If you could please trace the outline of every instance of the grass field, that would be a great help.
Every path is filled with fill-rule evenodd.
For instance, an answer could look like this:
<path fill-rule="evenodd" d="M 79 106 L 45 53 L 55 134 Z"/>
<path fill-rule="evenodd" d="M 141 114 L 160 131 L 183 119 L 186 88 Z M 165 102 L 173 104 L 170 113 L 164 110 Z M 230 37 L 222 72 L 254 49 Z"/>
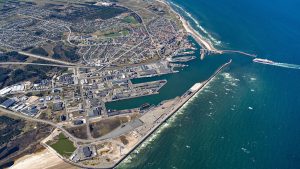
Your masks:
<path fill-rule="evenodd" d="M 137 20 L 132 16 L 126 16 L 123 20 L 124 22 L 132 24 L 138 24 Z"/>
<path fill-rule="evenodd" d="M 49 145 L 61 155 L 67 157 L 69 157 L 76 149 L 76 148 L 73 143 L 72 141 L 71 141 L 67 138 L 61 133 L 58 137 L 58 141 L 51 145 Z"/>
<path fill-rule="evenodd" d="M 122 30 L 118 32 L 111 32 L 104 34 L 105 37 L 109 37 L 113 38 L 116 37 L 125 36 L 129 35 L 129 31 L 125 29 L 123 30 Z"/>

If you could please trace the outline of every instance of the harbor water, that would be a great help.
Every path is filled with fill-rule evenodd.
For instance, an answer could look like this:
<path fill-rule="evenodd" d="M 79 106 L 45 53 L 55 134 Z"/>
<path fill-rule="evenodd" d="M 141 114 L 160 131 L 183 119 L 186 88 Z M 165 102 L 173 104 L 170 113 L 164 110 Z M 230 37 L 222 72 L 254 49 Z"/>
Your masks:
<path fill-rule="evenodd" d="M 184 106 L 166 123 L 117 167 L 121 169 L 190 169 L 194 168 L 215 169 L 300 169 L 300 70 L 281 66 L 267 65 L 252 62 L 251 58 L 237 54 L 225 54 L 221 55 L 209 55 L 203 60 L 197 59 L 189 62 L 189 67 L 183 68 L 179 73 L 146 79 L 140 79 L 135 82 L 159 79 L 167 79 L 169 83 L 161 89 L 160 94 L 136 99 L 115 102 L 108 105 L 111 109 L 119 109 L 137 107 L 146 102 L 153 104 L 157 104 L 163 100 L 173 98 L 182 94 L 195 83 L 209 78 L 218 67 L 229 60 L 233 60 L 232 64 L 221 72 L 203 91 L 199 93 Z M 281 63 L 300 65 L 299 51 L 300 47 L 300 13 L 298 9 L 300 2 L 293 0 L 276 0 L 271 2 L 262 0 L 214 0 L 210 1 L 202 0 L 188 0 L 182 1 L 174 0 L 172 6 L 190 22 L 192 26 L 209 40 L 219 49 L 225 49 L 240 50 L 245 52 L 257 54 L 259 58 L 264 58 Z"/>

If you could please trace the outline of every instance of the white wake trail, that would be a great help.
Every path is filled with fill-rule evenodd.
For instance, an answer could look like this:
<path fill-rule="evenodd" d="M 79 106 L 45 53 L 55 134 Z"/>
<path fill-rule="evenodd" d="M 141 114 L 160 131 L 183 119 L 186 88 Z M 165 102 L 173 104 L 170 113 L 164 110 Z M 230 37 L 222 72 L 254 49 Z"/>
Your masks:
<path fill-rule="evenodd" d="M 286 68 L 293 69 L 300 69 L 300 65 L 294 64 L 285 63 L 275 62 L 270 60 L 258 58 L 256 58 L 252 61 L 257 63 L 264 64 L 274 66 Z"/>
<path fill-rule="evenodd" d="M 293 64 L 283 63 L 274 63 L 274 66 L 284 67 L 285 68 L 296 69 L 300 69 L 300 65 Z"/>

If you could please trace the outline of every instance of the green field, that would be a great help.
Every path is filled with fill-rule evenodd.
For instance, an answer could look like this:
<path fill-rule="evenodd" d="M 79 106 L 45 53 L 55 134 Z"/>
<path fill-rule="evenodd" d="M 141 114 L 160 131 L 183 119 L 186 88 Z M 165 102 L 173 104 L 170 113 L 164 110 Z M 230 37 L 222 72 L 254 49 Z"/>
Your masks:
<path fill-rule="evenodd" d="M 76 149 L 76 148 L 73 143 L 72 141 L 71 141 L 67 138 L 61 133 L 58 138 L 58 141 L 55 143 L 51 145 L 49 145 L 61 155 L 67 157 L 69 157 Z"/>
<path fill-rule="evenodd" d="M 124 22 L 132 24 L 138 24 L 137 20 L 132 16 L 126 16 L 123 20 Z"/>
<path fill-rule="evenodd" d="M 125 29 L 121 31 L 121 33 L 124 37 L 125 36 L 129 35 L 130 32 L 126 29 Z"/>
<path fill-rule="evenodd" d="M 129 31 L 125 29 L 123 30 L 122 30 L 118 32 L 110 32 L 103 35 L 106 37 L 111 37 L 111 38 L 123 36 L 127 36 L 129 33 Z"/>

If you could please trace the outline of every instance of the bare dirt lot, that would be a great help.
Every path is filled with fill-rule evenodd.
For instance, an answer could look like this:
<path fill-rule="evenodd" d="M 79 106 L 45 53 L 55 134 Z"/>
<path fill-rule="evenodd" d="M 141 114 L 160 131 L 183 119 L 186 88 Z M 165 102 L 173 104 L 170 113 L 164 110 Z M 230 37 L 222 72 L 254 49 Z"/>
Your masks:
<path fill-rule="evenodd" d="M 120 126 L 124 123 L 128 122 L 130 119 L 127 117 L 115 117 L 117 118 L 105 119 L 95 123 L 90 124 L 90 128 L 92 136 L 95 138 L 100 137 L 110 132 Z"/>

